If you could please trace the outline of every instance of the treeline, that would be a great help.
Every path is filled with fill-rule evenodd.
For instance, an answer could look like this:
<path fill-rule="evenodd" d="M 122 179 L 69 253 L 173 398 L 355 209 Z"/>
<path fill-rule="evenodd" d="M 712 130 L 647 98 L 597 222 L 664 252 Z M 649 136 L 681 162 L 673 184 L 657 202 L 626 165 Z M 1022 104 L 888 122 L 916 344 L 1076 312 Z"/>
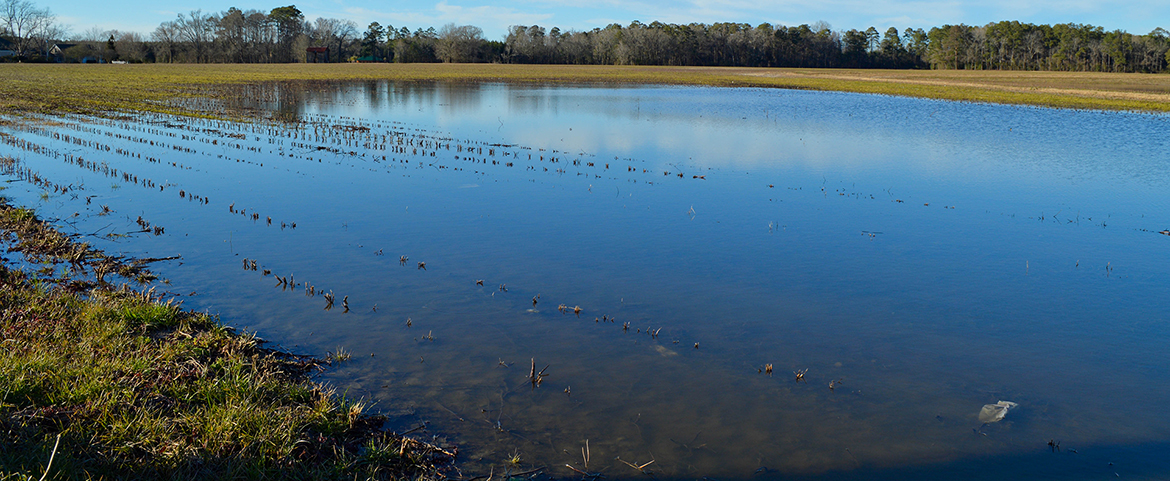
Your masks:
<path fill-rule="evenodd" d="M 1005 21 L 978 27 L 963 25 L 947 25 L 931 29 L 928 35 L 929 44 L 927 61 L 932 68 L 947 69 L 1050 70 L 1075 71 L 1138 72 L 1164 72 L 1170 59 L 1170 33 L 1160 27 L 1145 35 L 1133 35 L 1120 30 L 1107 32 L 1101 27 L 1076 24 L 1036 25 L 1011 21 Z"/>
<path fill-rule="evenodd" d="M 380 62 L 500 62 L 504 57 L 504 42 L 484 40 L 479 27 L 447 25 L 437 31 L 432 27 L 413 30 L 371 23 L 363 34 L 354 21 L 321 17 L 309 22 L 294 4 L 266 11 L 232 9 L 210 14 L 199 10 L 177 15 L 175 20 L 164 22 L 148 35 L 110 30 L 92 29 L 69 39 L 48 9 L 38 9 L 28 0 L 0 0 L 0 60 L 15 61 L 69 62 L 250 63 L 327 62 L 357 61 Z M 5 50 L 10 45 L 20 46 L 14 50 Z"/>
<path fill-rule="evenodd" d="M 1106 32 L 1102 27 L 1076 24 L 1038 25 L 1004 20 L 983 26 L 947 25 L 926 30 L 909 28 L 900 33 L 894 26 L 880 34 L 876 29 L 835 31 L 824 25 L 793 27 L 728 23 L 684 25 L 634 22 L 628 26 L 614 25 L 585 32 L 562 32 L 555 28 L 548 31 L 539 26 L 517 26 L 510 28 L 500 62 L 535 63 L 664 65 L 697 66 L 901 68 L 1095 71 L 1110 72 L 1164 72 L 1170 60 L 1170 33 L 1160 27 L 1146 35 L 1135 35 L 1119 30 Z"/>
<path fill-rule="evenodd" d="M 922 60 L 927 48 L 927 34 L 919 29 L 908 29 L 901 36 L 896 28 L 887 29 L 884 39 L 872 26 L 866 31 L 851 30 L 836 33 L 826 25 L 775 26 L 765 23 L 754 27 L 749 24 L 729 23 L 679 25 L 675 24 L 633 22 L 628 27 L 615 24 L 585 32 L 561 32 L 557 27 L 547 31 L 539 26 L 515 26 L 510 29 L 505 44 L 504 62 L 587 64 L 705 66 L 795 67 L 857 67 L 914 68 L 927 66 Z"/>
<path fill-rule="evenodd" d="M 306 48 L 313 46 L 330 47 L 335 55 L 351 43 L 358 32 L 357 26 L 353 21 L 325 18 L 320 18 L 308 23 L 299 9 L 291 5 L 272 9 L 268 11 L 231 9 L 221 13 L 205 13 L 200 10 L 180 15 L 174 20 L 163 23 L 150 34 L 151 48 L 144 52 L 143 61 L 206 63 L 283 63 L 308 61 Z"/>
<path fill-rule="evenodd" d="M 478 26 L 449 24 L 439 29 L 396 27 L 373 22 L 361 30 L 354 21 L 328 18 L 309 21 L 293 4 L 268 11 L 231 9 L 219 13 L 189 12 L 162 24 L 145 38 L 137 33 L 89 31 L 83 40 L 63 44 L 66 48 L 55 51 L 45 35 L 61 31 L 50 26 L 48 10 L 36 10 L 28 0 L 0 0 L 0 5 L 20 5 L 35 14 L 37 28 L 29 30 L 11 14 L 0 12 L 0 29 L 22 47 L 18 55 L 23 60 L 78 61 L 277 63 L 316 61 L 419 62 L 489 62 L 502 63 L 857 68 L 895 68 L 1104 71 L 1109 72 L 1164 72 L 1170 60 L 1170 34 L 1160 27 L 1143 36 L 1081 24 L 1038 25 L 1011 21 L 991 23 L 984 26 L 948 25 L 926 29 L 836 30 L 823 23 L 795 26 L 738 23 L 690 24 L 643 23 L 615 24 L 586 31 L 565 31 L 535 26 L 511 26 L 504 41 L 487 41 Z M 20 36 L 35 30 L 35 42 Z"/>
<path fill-rule="evenodd" d="M 232 8 L 225 12 L 208 14 L 195 11 L 160 25 L 150 36 L 150 48 L 143 50 L 142 61 L 208 63 L 215 62 L 238 63 L 337 62 L 349 61 L 384 62 L 491 62 L 500 60 L 504 43 L 485 41 L 479 27 L 447 25 L 436 31 L 433 27 L 411 31 L 406 27 L 381 26 L 378 22 L 371 23 L 363 34 L 354 21 L 320 17 L 311 22 L 293 5 L 273 9 L 268 12 Z"/>

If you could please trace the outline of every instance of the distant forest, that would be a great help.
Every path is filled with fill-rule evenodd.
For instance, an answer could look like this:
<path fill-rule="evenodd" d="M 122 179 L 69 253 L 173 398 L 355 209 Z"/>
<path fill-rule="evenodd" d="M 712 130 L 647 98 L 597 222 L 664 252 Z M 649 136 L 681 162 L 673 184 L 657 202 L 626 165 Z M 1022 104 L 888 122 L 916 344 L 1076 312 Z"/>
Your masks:
<path fill-rule="evenodd" d="M 7 61 L 211 63 L 365 62 L 481 62 L 504 63 L 847 68 L 907 68 L 1090 71 L 1119 72 L 1164 72 L 1170 59 L 1170 33 L 1160 27 L 1143 36 L 1084 24 L 1037 25 L 1012 21 L 995 22 L 983 26 L 945 25 L 928 29 L 834 30 L 824 23 L 795 26 L 732 23 L 688 24 L 641 23 L 615 24 L 586 31 L 563 31 L 556 27 L 512 26 L 503 41 L 486 40 L 478 26 L 449 24 L 438 29 L 397 27 L 372 22 L 363 29 L 351 20 L 319 18 L 309 22 L 293 4 L 268 11 L 231 9 L 220 13 L 190 12 L 162 24 L 148 35 L 92 29 L 68 41 L 47 10 L 38 9 L 28 0 L 0 0 L 0 53 Z"/>

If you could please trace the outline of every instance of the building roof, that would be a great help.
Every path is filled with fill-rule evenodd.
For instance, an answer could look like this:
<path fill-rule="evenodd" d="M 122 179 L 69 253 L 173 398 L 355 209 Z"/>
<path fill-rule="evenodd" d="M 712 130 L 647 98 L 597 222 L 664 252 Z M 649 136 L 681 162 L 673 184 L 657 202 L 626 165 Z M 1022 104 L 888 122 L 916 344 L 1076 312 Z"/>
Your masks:
<path fill-rule="evenodd" d="M 62 54 L 64 50 L 75 46 L 78 44 L 68 43 L 55 43 L 49 50 L 49 55 L 57 55 Z"/>

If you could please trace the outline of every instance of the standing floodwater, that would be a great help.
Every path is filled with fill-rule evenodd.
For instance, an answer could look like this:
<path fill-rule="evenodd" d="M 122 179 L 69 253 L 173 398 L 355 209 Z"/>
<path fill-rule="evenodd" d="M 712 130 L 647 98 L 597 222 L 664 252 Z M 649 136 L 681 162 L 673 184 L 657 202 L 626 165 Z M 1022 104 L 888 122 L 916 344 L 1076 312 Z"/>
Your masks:
<path fill-rule="evenodd" d="M 235 96 L 275 121 L 250 124 L 156 116 L 27 119 L 4 125 L 0 153 L 68 190 L 64 195 L 41 184 L 10 182 L 3 194 L 38 210 L 107 251 L 141 257 L 183 257 L 152 266 L 187 307 L 214 313 L 294 352 L 352 354 L 324 379 L 390 416 L 389 426 L 460 446 L 460 465 L 467 477 L 544 468 L 554 478 L 580 476 L 739 479 L 801 475 L 1002 478 L 1155 477 L 1170 470 L 1170 354 L 1170 279 L 1170 173 L 1167 116 L 1056 110 L 845 94 L 773 90 L 357 83 L 243 88 Z"/>

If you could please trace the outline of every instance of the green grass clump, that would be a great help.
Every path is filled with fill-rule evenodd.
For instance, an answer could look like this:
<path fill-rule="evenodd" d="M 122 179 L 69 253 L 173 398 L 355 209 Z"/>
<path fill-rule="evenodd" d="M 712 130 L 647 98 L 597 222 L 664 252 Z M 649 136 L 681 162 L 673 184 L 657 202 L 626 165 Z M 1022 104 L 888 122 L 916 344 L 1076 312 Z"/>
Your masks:
<path fill-rule="evenodd" d="M 436 466 L 451 462 L 451 452 L 378 430 L 383 419 L 363 413 L 363 404 L 343 399 L 308 378 L 319 362 L 263 348 L 254 336 L 236 334 L 208 316 L 189 312 L 130 290 L 93 290 L 83 297 L 33 280 L 20 271 L 0 266 L 0 439 L 0 480 L 39 478 L 52 455 L 54 459 L 47 479 L 236 479 L 240 478 L 391 479 L 427 477 L 436 473 Z M 53 455 L 53 446 L 59 434 L 61 443 Z"/>

